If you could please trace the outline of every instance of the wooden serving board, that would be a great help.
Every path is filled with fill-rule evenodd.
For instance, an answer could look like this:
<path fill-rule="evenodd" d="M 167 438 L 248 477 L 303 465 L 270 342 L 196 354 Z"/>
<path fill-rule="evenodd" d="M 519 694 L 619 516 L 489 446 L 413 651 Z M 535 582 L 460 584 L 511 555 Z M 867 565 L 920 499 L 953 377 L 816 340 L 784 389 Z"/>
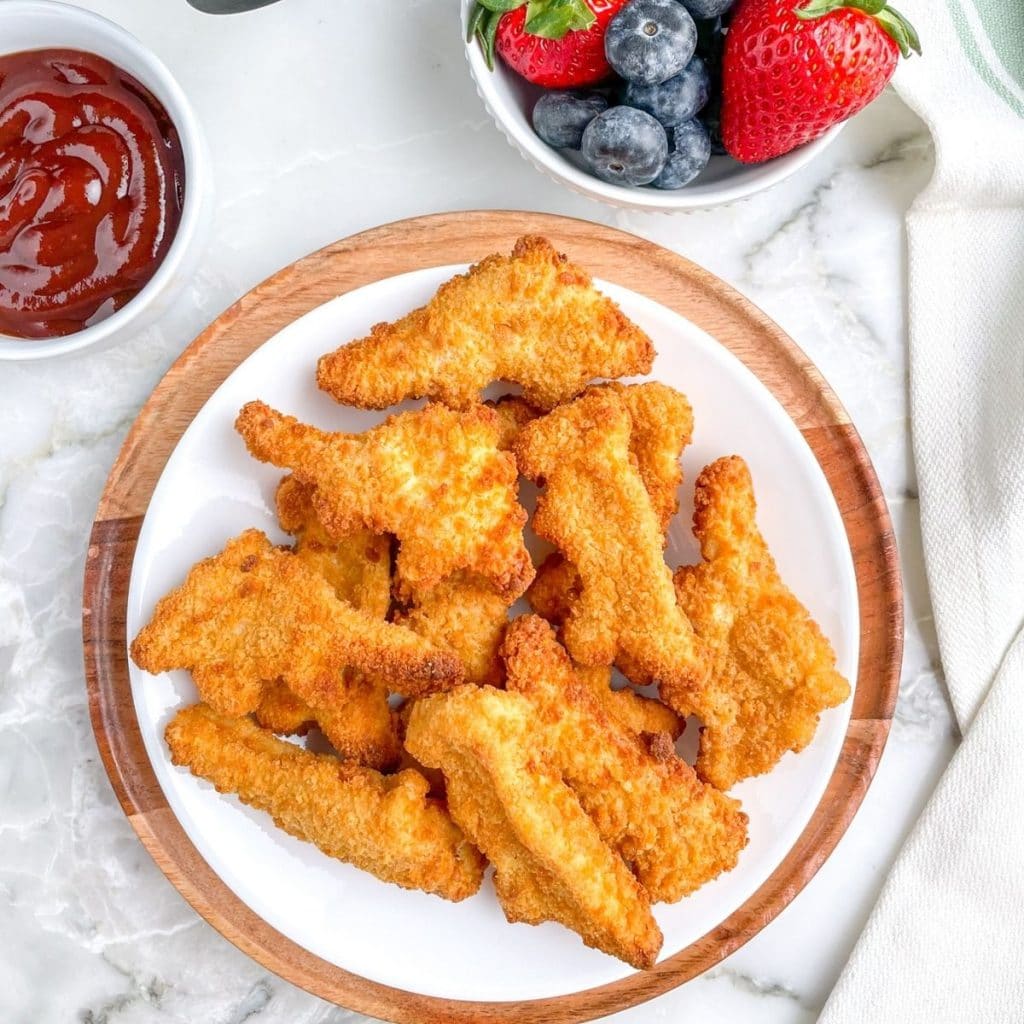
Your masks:
<path fill-rule="evenodd" d="M 83 615 L 85 669 L 92 720 L 103 761 L 125 813 L 156 863 L 198 912 L 235 945 L 278 975 L 340 1005 L 401 1024 L 588 1021 L 648 1000 L 701 973 L 741 946 L 777 915 L 809 881 L 841 838 L 869 786 L 886 741 L 897 694 L 902 652 L 902 596 L 897 551 L 885 502 L 866 452 L 845 411 L 813 365 L 776 324 L 720 280 L 674 253 L 625 233 L 578 220 L 530 213 L 483 211 L 423 217 L 380 227 L 338 242 L 283 269 L 230 307 L 184 351 L 147 401 L 126 440 L 106 484 L 92 532 L 85 573 Z M 814 816 L 781 865 L 749 900 L 711 932 L 654 968 L 609 985 L 558 998 L 520 1003 L 460 1002 L 412 994 L 363 979 L 310 954 L 266 924 L 230 891 L 197 852 L 169 808 L 144 749 L 129 686 L 125 626 L 130 573 L 140 527 L 158 477 L 179 439 L 204 402 L 238 364 L 287 324 L 335 296 L 386 277 L 427 267 L 475 261 L 492 252 L 507 252 L 521 233 L 543 234 L 598 276 L 640 292 L 689 319 L 738 356 L 773 393 L 802 432 L 820 464 L 838 503 L 855 563 L 861 624 L 860 661 L 852 717 L 837 766 Z"/>

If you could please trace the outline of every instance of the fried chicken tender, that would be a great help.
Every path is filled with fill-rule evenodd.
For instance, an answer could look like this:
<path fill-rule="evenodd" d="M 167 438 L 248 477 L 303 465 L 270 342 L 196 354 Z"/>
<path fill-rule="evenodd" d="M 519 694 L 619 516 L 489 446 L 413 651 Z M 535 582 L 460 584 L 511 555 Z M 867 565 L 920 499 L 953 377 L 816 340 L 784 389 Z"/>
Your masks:
<path fill-rule="evenodd" d="M 684 731 L 685 723 L 673 710 L 654 698 L 645 697 L 629 688 L 615 689 L 611 688 L 611 669 L 607 667 L 586 668 L 577 666 L 574 670 L 578 681 L 596 697 L 606 713 L 634 735 L 667 735 L 673 743 Z"/>
<path fill-rule="evenodd" d="M 321 711 L 345 706 L 346 687 L 341 670 L 348 666 L 396 680 L 411 695 L 452 686 L 463 681 L 458 659 L 401 626 L 380 621 L 338 599 L 329 583 L 289 552 L 273 547 L 262 532 L 250 529 L 229 542 L 219 555 L 197 562 L 182 585 L 159 601 L 149 624 L 135 638 L 130 653 L 140 668 L 153 673 L 189 668 L 203 700 L 225 715 L 246 716 L 258 707 L 267 681 L 281 678 L 293 693 L 314 709 L 322 726 Z"/>
<path fill-rule="evenodd" d="M 365 408 L 384 408 L 407 398 L 431 397 L 454 407 L 472 406 L 482 389 L 499 379 L 522 384 L 525 400 L 546 410 L 577 395 L 590 380 L 649 373 L 655 353 L 649 337 L 623 315 L 617 305 L 594 288 L 589 274 L 557 253 L 545 238 L 528 236 L 519 239 L 511 256 L 493 255 L 443 285 L 429 303 L 393 324 L 377 324 L 369 335 L 319 359 L 317 384 L 340 402 Z"/>
<path fill-rule="evenodd" d="M 402 755 L 396 716 L 389 707 L 387 688 L 378 682 L 370 680 L 351 669 L 344 670 L 344 703 L 321 709 L 319 723 L 317 713 L 288 689 L 281 679 L 267 683 L 254 716 L 261 726 L 281 735 L 304 735 L 317 724 L 330 739 L 340 756 L 374 768 L 387 768 L 397 763 Z M 295 536 L 294 555 L 329 582 L 339 598 L 383 621 L 390 607 L 390 540 L 361 529 L 338 541 L 328 535 L 317 518 L 312 503 L 313 488 L 290 475 L 282 480 L 275 495 L 280 526 Z"/>
<path fill-rule="evenodd" d="M 441 648 L 449 650 L 461 659 L 467 683 L 500 685 L 504 677 L 503 665 L 497 653 L 507 624 L 509 603 L 486 580 L 472 574 L 458 573 L 423 593 L 416 593 L 411 607 L 395 615 L 394 621 L 409 628 Z"/>
<path fill-rule="evenodd" d="M 555 765 L 596 825 L 602 838 L 621 855 L 654 902 L 676 902 L 720 874 L 733 868 L 747 840 L 747 819 L 738 802 L 699 781 L 691 768 L 671 751 L 655 757 L 641 739 L 610 715 L 590 688 L 581 683 L 550 625 L 536 616 L 525 616 L 510 624 L 503 647 L 509 691 L 524 694 L 535 710 L 546 745 L 553 751 Z"/>
<path fill-rule="evenodd" d="M 344 763 L 331 756 L 315 754 L 274 737 L 247 719 L 228 718 L 201 703 L 179 711 L 166 728 L 165 736 L 174 765 L 189 767 L 193 774 L 211 782 L 220 793 L 236 793 L 242 802 L 270 814 L 278 827 L 300 839 L 314 844 L 327 855 L 365 870 L 382 880 L 409 889 L 419 889 L 457 902 L 478 892 L 484 869 L 483 859 L 438 801 L 427 798 L 428 782 L 413 770 L 386 777 L 371 769 Z"/>
<path fill-rule="evenodd" d="M 462 689 L 415 702 L 405 742 L 413 758 L 444 773 L 450 815 L 495 867 L 494 886 L 508 921 L 534 924 L 555 920 L 581 935 L 585 943 L 641 968 L 653 967 L 663 938 L 650 910 L 650 899 L 619 857 L 604 842 L 572 791 L 546 763 L 538 731 L 539 723 L 529 701 L 521 695 L 488 687 Z"/>
<path fill-rule="evenodd" d="M 734 456 L 718 460 L 703 471 L 696 482 L 694 525 L 704 563 L 678 569 L 675 582 L 678 599 L 708 651 L 713 666 L 706 684 L 696 691 L 662 690 L 663 697 L 682 713 L 697 713 L 703 724 L 697 767 L 699 776 L 725 791 L 739 780 L 770 771 L 787 750 L 800 751 L 812 740 L 822 710 L 840 705 L 850 696 L 850 684 L 838 673 L 833 649 L 809 614 L 780 579 L 774 561 L 756 525 L 756 504 L 749 470 L 741 458 Z"/>
<path fill-rule="evenodd" d="M 563 625 L 564 640 L 574 660 L 587 667 L 609 665 L 625 656 L 644 676 L 680 690 L 699 685 L 705 671 L 704 654 L 688 620 L 676 604 L 671 574 L 663 559 L 660 523 L 629 447 L 633 420 L 619 392 L 601 388 L 525 426 L 513 446 L 521 473 L 546 486 L 538 500 L 533 525 L 536 534 L 554 544 L 579 573 L 580 586 Z"/>
<path fill-rule="evenodd" d="M 500 432 L 496 413 L 480 404 L 460 413 L 437 404 L 392 417 L 361 435 L 326 433 L 273 410 L 261 402 L 249 402 L 241 411 L 235 425 L 254 457 L 294 471 L 300 481 L 314 486 L 311 503 L 328 534 L 342 538 L 358 527 L 397 535 L 400 545 L 396 563 L 399 590 L 426 591 L 462 568 L 480 574 L 512 601 L 520 595 L 532 578 L 533 568 L 521 534 L 527 514 L 517 500 L 517 470 L 511 454 L 498 451 Z"/>

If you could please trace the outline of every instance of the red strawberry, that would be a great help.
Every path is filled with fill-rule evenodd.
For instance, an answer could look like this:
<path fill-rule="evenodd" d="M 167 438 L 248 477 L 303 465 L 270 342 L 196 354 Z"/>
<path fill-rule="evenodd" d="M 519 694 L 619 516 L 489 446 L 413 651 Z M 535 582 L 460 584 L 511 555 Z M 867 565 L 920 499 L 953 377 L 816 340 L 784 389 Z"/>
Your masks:
<path fill-rule="evenodd" d="M 884 0 L 744 0 L 738 0 L 726 39 L 723 66 L 721 127 L 724 144 L 730 154 L 745 164 L 775 158 L 824 134 L 830 127 L 856 114 L 879 95 L 892 76 L 900 56 L 921 51 L 918 37 L 912 26 Z"/>
<path fill-rule="evenodd" d="M 546 88 L 571 88 L 593 85 L 610 76 L 611 69 L 605 56 L 604 37 L 608 22 L 628 0 L 480 0 L 470 22 L 471 33 L 479 36 L 491 66 L 495 48 L 507 65 L 528 81 Z"/>

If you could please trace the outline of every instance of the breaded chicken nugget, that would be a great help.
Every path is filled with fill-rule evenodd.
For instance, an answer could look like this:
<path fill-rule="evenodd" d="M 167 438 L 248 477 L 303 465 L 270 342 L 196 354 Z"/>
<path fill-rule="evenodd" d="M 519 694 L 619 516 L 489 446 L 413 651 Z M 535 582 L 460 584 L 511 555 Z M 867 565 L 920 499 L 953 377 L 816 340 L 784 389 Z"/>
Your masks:
<path fill-rule="evenodd" d="M 469 573 L 458 573 L 425 592 L 415 594 L 410 607 L 394 615 L 394 621 L 407 627 L 436 645 L 457 655 L 463 666 L 466 681 L 477 684 L 500 685 L 504 675 L 503 666 L 498 651 L 508 620 L 509 601 L 497 593 L 487 580 Z"/>
<path fill-rule="evenodd" d="M 379 682 L 371 681 L 350 668 L 344 672 L 344 703 L 321 709 L 320 717 L 279 679 L 267 683 L 254 716 L 261 726 L 281 735 L 302 735 L 318 723 L 341 757 L 375 768 L 386 768 L 398 763 L 401 753 L 396 717 L 389 707 L 387 689 Z M 390 607 L 390 540 L 361 529 L 338 541 L 328 535 L 317 518 L 312 503 L 313 488 L 288 475 L 280 483 L 276 497 L 278 517 L 283 529 L 295 536 L 294 555 L 333 585 L 337 597 L 383 621 Z"/>
<path fill-rule="evenodd" d="M 242 802 L 269 813 L 278 827 L 300 839 L 314 844 L 327 855 L 356 866 L 384 881 L 409 889 L 420 889 L 457 902 L 478 892 L 484 868 L 483 858 L 451 819 L 441 803 L 427 797 L 428 783 L 413 770 L 385 777 L 374 770 L 341 762 L 332 756 L 315 754 L 276 738 L 247 719 L 228 718 L 201 704 L 180 710 L 167 726 L 165 735 L 174 764 L 190 768 L 192 773 L 213 783 L 219 792 L 237 794 Z"/>
<path fill-rule="evenodd" d="M 254 457 L 293 470 L 300 480 L 315 487 L 311 498 L 318 517 L 331 536 L 342 538 L 361 525 L 377 533 L 394 533 L 400 540 L 397 568 L 399 588 L 424 592 L 463 568 L 491 580 L 497 590 L 511 600 L 520 595 L 532 578 L 533 568 L 521 534 L 527 514 L 517 500 L 517 470 L 511 454 L 498 451 L 500 432 L 496 413 L 479 404 L 460 414 L 438 404 L 390 417 L 382 424 L 360 435 L 326 433 L 273 410 L 258 401 L 244 406 L 235 425 Z"/>
<path fill-rule="evenodd" d="M 282 678 L 290 690 L 317 711 L 344 706 L 346 685 L 341 671 L 348 666 L 397 680 L 409 694 L 456 685 L 463 680 L 459 660 L 403 627 L 380 621 L 338 599 L 329 583 L 289 552 L 273 547 L 263 533 L 250 529 L 228 543 L 220 554 L 195 564 L 182 585 L 159 601 L 152 618 L 132 643 L 131 655 L 141 669 L 154 673 L 189 668 L 203 700 L 222 713 L 238 716 L 252 712 L 259 704 L 266 681 Z"/>
<path fill-rule="evenodd" d="M 682 482 L 681 454 L 692 439 L 693 417 L 689 402 L 683 394 L 657 381 L 628 386 L 612 382 L 587 391 L 612 390 L 622 398 L 629 412 L 632 423 L 629 446 L 664 534 L 678 509 L 678 490 Z M 541 564 L 526 596 L 537 613 L 555 623 L 563 622 L 579 592 L 579 579 L 574 566 L 555 552 Z"/>
<path fill-rule="evenodd" d="M 638 470 L 649 495 L 662 532 L 666 532 L 679 507 L 678 492 L 683 476 L 680 458 L 683 451 L 692 441 L 693 429 L 692 407 L 685 395 L 660 382 L 653 381 L 629 386 L 613 382 L 598 387 L 602 390 L 612 390 L 620 396 L 631 418 L 629 449 L 637 462 Z"/>
<path fill-rule="evenodd" d="M 601 388 L 525 426 L 513 447 L 522 474 L 545 485 L 533 522 L 535 533 L 553 543 L 576 568 L 580 579 L 579 596 L 572 604 L 563 627 L 565 642 L 575 661 L 585 666 L 610 665 L 623 654 L 647 677 L 680 689 L 699 685 L 705 669 L 703 652 L 688 621 L 676 604 L 671 574 L 663 559 L 661 526 L 629 448 L 633 420 L 619 392 Z"/>
<path fill-rule="evenodd" d="M 278 735 L 304 735 L 312 728 L 317 727 L 316 714 L 311 707 L 295 695 L 280 678 L 265 683 L 257 706 L 254 713 L 257 721 L 260 726 Z"/>
<path fill-rule="evenodd" d="M 603 839 L 622 856 L 654 902 L 676 902 L 720 874 L 733 868 L 747 840 L 747 819 L 738 802 L 699 781 L 691 768 L 673 753 L 655 757 L 634 733 L 621 725 L 587 686 L 581 684 L 549 624 L 536 616 L 525 616 L 510 623 L 503 646 L 507 672 L 507 689 L 524 695 L 535 709 L 546 744 L 553 752 L 554 763 L 596 825 Z"/>
<path fill-rule="evenodd" d="M 521 695 L 489 688 L 465 688 L 415 702 L 405 742 L 412 756 L 429 767 L 440 769 L 445 776 L 449 811 L 455 821 L 495 867 L 494 886 L 508 921 L 534 924 L 555 920 L 580 934 L 586 944 L 622 959 L 638 968 L 653 967 L 663 937 L 651 913 L 648 897 L 619 857 L 603 841 L 571 789 L 545 763 L 538 732 L 539 723 L 529 701 Z"/>
<path fill-rule="evenodd" d="M 484 387 L 500 379 L 521 384 L 526 401 L 547 410 L 579 393 L 590 380 L 644 374 L 651 370 L 655 351 L 648 336 L 624 316 L 616 304 L 595 289 L 588 274 L 557 253 L 546 239 L 529 236 L 519 239 L 511 256 L 493 255 L 443 285 L 430 302 L 393 324 L 376 324 L 370 335 L 320 359 L 317 384 L 340 402 L 365 408 L 384 408 L 410 397 L 431 397 L 458 408 L 473 404 Z"/>
<path fill-rule="evenodd" d="M 667 735 L 673 743 L 684 731 L 685 723 L 673 710 L 656 699 L 643 696 L 628 687 L 617 689 L 611 688 L 611 669 L 607 667 L 596 667 L 588 668 L 576 666 L 574 670 L 578 681 L 596 697 L 606 712 L 631 733 L 637 736 L 650 735 Z"/>
<path fill-rule="evenodd" d="M 506 395 L 495 401 L 485 401 L 485 405 L 494 410 L 498 417 L 499 425 L 499 438 L 498 447 L 503 451 L 510 451 L 514 441 L 520 430 L 529 422 L 543 415 L 542 411 L 531 405 L 522 398 L 514 395 Z"/>
<path fill-rule="evenodd" d="M 276 508 L 281 528 L 295 537 L 294 554 L 330 582 L 339 597 L 376 618 L 386 619 L 391 602 L 391 567 L 390 538 L 359 527 L 342 537 L 336 538 L 329 534 L 317 516 L 313 498 L 315 487 L 290 475 L 282 479 L 276 493 Z"/>
<path fill-rule="evenodd" d="M 749 471 L 743 459 L 735 456 L 718 460 L 703 471 L 696 482 L 694 528 L 705 563 L 678 569 L 675 581 L 679 601 L 708 651 L 713 666 L 706 684 L 696 691 L 663 689 L 662 696 L 682 713 L 697 713 L 703 723 L 697 773 L 723 791 L 747 777 L 769 772 L 787 750 L 800 751 L 812 740 L 822 710 L 842 704 L 851 694 L 849 683 L 836 671 L 834 650 L 806 610 L 781 581 L 773 559 L 756 525 L 756 505 Z"/>

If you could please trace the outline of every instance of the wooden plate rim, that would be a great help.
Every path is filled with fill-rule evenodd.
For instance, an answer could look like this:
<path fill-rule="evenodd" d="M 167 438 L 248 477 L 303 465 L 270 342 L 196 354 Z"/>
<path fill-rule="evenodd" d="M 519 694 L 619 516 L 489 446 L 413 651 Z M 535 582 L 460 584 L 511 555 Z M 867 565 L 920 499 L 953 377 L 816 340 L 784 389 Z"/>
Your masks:
<path fill-rule="evenodd" d="M 311 254 L 266 279 L 217 318 L 178 358 L 142 408 L 113 466 L 98 507 L 87 556 L 83 600 L 83 642 L 90 713 L 102 760 L 128 819 L 159 867 L 197 912 L 230 941 L 268 969 L 316 995 L 353 1010 L 402 1024 L 588 1021 L 641 1003 L 677 986 L 715 965 L 767 925 L 811 879 L 848 827 L 872 779 L 886 741 L 898 691 L 903 635 L 902 585 L 892 524 L 872 464 L 842 405 L 806 356 L 774 322 L 722 281 L 677 254 L 624 232 L 571 218 L 517 211 L 477 211 L 423 216 L 370 229 Z M 715 929 L 651 970 L 607 985 L 559 997 L 521 1002 L 470 1002 L 417 995 L 359 977 L 309 953 L 255 916 L 202 859 L 167 804 L 142 743 L 128 681 L 125 629 L 128 581 L 142 517 L 163 466 L 196 411 L 239 362 L 287 323 L 330 298 L 379 279 L 423 267 L 474 261 L 491 252 L 507 250 L 522 233 L 543 233 L 599 276 L 637 290 L 687 317 L 740 357 L 774 393 L 807 439 L 836 496 L 854 557 L 862 628 L 860 661 L 853 713 L 836 768 L 813 817 L 787 856 L 757 892 Z"/>

